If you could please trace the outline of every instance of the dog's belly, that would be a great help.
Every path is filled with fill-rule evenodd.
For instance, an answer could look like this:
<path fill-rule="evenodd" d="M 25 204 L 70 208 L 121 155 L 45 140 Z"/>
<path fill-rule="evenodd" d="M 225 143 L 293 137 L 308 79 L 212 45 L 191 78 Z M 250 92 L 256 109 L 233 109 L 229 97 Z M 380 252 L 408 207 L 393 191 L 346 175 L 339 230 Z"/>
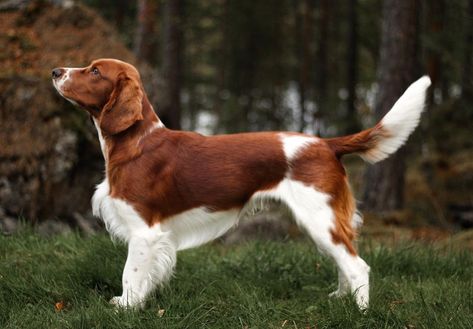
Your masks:
<path fill-rule="evenodd" d="M 222 211 L 211 211 L 205 207 L 197 207 L 189 210 L 169 218 L 160 224 L 162 232 L 169 232 L 172 240 L 175 242 L 177 250 L 181 250 L 196 247 L 211 241 L 221 236 L 234 226 L 238 221 L 240 213 L 240 209 L 233 209 Z"/>

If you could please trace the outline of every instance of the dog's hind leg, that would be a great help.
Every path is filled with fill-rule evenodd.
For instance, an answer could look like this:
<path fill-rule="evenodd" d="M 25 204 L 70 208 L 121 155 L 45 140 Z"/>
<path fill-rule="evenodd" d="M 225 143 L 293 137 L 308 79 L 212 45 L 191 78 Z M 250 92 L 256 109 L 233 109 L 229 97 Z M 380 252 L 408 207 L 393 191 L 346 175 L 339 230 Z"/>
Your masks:
<path fill-rule="evenodd" d="M 332 198 L 327 194 L 320 192 L 313 188 L 296 181 L 286 180 L 277 189 L 278 196 L 286 203 L 293 213 L 296 220 L 300 226 L 304 228 L 320 250 L 334 260 L 338 268 L 339 274 L 339 289 L 335 294 L 342 295 L 348 292 L 354 293 L 358 306 L 362 309 L 367 309 L 369 300 L 369 267 L 357 254 L 350 239 L 343 235 L 342 230 L 337 223 L 336 215 L 340 215 L 338 210 L 331 203 Z"/>
<path fill-rule="evenodd" d="M 337 290 L 334 291 L 329 294 L 329 297 L 333 297 L 337 298 L 338 297 L 342 297 L 350 293 L 350 287 L 349 280 L 347 279 L 342 271 L 338 270 L 338 286 Z"/>
<path fill-rule="evenodd" d="M 133 236 L 129 240 L 127 260 L 124 269 L 122 279 L 123 291 L 122 296 L 114 297 L 110 302 L 122 307 L 142 308 L 146 298 L 155 287 L 164 283 L 171 277 L 176 261 L 176 249 L 173 243 L 169 238 L 169 233 L 150 231 L 145 234 Z"/>
<path fill-rule="evenodd" d="M 337 290 L 329 294 L 329 297 L 335 297 L 333 298 L 341 297 L 345 296 L 351 292 L 350 287 L 350 282 L 345 276 L 343 272 L 339 270 L 338 273 L 338 286 Z M 358 212 L 354 211 L 353 210 L 353 214 L 351 222 L 347 224 L 351 224 L 353 230 L 355 230 L 361 226 L 363 221 L 361 216 Z"/>

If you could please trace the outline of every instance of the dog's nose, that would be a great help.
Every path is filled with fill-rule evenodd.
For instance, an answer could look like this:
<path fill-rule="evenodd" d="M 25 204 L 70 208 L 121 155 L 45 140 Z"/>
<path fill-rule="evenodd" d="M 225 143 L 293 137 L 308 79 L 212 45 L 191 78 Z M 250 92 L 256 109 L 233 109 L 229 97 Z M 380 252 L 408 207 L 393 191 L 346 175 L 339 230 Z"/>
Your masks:
<path fill-rule="evenodd" d="M 56 68 L 52 70 L 52 78 L 55 79 L 59 78 L 63 73 L 63 70 L 59 68 Z"/>

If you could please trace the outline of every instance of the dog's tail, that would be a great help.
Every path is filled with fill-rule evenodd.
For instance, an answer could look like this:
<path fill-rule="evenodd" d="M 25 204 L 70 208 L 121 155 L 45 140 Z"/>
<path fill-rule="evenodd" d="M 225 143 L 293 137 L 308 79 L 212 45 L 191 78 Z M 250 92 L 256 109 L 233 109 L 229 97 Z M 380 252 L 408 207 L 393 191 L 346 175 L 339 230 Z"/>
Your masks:
<path fill-rule="evenodd" d="M 429 76 L 424 76 L 412 84 L 397 101 L 388 113 L 374 127 L 355 134 L 336 138 L 325 139 L 329 146 L 339 158 L 345 154 L 355 153 L 361 156 L 365 160 L 371 163 L 375 163 L 386 158 L 391 154 L 397 151 L 405 142 L 409 136 L 419 123 L 420 116 L 425 107 L 426 91 L 431 83 Z"/>

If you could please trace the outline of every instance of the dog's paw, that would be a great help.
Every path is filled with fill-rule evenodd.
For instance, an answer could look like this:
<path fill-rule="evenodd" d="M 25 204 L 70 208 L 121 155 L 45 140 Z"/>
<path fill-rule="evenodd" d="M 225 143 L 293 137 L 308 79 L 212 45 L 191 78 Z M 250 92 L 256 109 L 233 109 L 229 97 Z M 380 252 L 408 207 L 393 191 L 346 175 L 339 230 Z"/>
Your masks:
<path fill-rule="evenodd" d="M 338 290 L 332 292 L 327 296 L 330 298 L 339 298 L 343 296 L 343 295 L 339 289 L 336 289 Z"/>
<path fill-rule="evenodd" d="M 122 307 L 124 306 L 122 302 L 122 297 L 120 296 L 116 296 L 112 298 L 111 298 L 109 302 L 111 304 L 117 307 Z"/>
<path fill-rule="evenodd" d="M 109 303 L 113 305 L 117 308 L 129 310 L 139 310 L 143 309 L 145 305 L 145 301 L 141 301 L 133 303 L 129 300 L 127 300 L 121 296 L 116 296 L 111 299 L 110 299 Z"/>
<path fill-rule="evenodd" d="M 337 289 L 328 295 L 329 298 L 340 298 L 348 295 L 351 292 L 348 290 L 343 290 Z"/>

